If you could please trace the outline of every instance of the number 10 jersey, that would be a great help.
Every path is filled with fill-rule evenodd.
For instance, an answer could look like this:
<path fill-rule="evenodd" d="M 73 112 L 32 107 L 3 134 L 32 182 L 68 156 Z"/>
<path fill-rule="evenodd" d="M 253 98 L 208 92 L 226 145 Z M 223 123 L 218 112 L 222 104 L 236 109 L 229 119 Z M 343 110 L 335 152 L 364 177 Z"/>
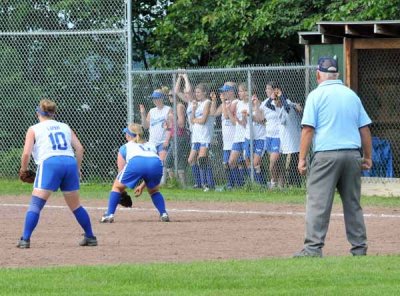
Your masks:
<path fill-rule="evenodd" d="M 39 165 L 45 160 L 53 156 L 70 156 L 74 157 L 74 151 L 71 144 L 71 128 L 67 124 L 63 123 L 53 120 L 46 120 L 31 126 L 35 134 L 35 143 L 33 148 L 32 155 L 34 159 L 36 164 Z"/>

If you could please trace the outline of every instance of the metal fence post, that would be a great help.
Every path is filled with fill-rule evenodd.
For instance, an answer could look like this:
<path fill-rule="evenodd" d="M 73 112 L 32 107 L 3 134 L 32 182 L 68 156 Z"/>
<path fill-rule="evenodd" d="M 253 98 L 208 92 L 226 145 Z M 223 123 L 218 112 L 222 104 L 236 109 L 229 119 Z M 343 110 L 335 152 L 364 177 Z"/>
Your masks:
<path fill-rule="evenodd" d="M 172 73 L 172 84 L 173 104 L 173 120 L 174 124 L 173 126 L 174 132 L 174 136 L 173 140 L 174 140 L 173 144 L 174 144 L 173 148 L 174 160 L 174 174 L 177 178 L 178 174 L 178 156 L 177 137 L 177 128 L 178 130 L 177 121 L 177 96 L 175 92 L 175 84 L 176 86 L 177 77 L 176 73 Z"/>
<path fill-rule="evenodd" d="M 127 63 L 126 67 L 127 71 L 126 75 L 127 77 L 127 105 L 128 111 L 127 109 L 128 115 L 127 114 L 128 123 L 133 122 L 134 116 L 133 92 L 132 85 L 132 0 L 126 0 L 126 16 L 127 48 Z"/>
<path fill-rule="evenodd" d="M 254 161 L 253 156 L 254 150 L 253 143 L 254 137 L 252 125 L 253 125 L 253 118 L 252 113 L 253 115 L 252 96 L 252 91 L 253 93 L 252 86 L 252 79 L 250 70 L 248 70 L 247 73 L 247 78 L 248 88 L 247 86 L 248 91 L 249 103 L 248 101 L 249 107 L 249 115 L 250 135 L 250 178 L 252 183 L 254 183 Z"/>

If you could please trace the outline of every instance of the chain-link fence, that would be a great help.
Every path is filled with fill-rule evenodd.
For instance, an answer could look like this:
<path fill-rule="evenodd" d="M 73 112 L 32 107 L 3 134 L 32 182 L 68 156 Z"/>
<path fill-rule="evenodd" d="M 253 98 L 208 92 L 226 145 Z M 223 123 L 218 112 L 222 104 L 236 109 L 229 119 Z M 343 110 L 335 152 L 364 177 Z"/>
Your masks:
<path fill-rule="evenodd" d="M 373 169 L 364 175 L 374 177 L 385 178 L 400 177 L 400 136 L 398 131 L 400 124 L 399 120 L 400 108 L 399 102 L 400 86 L 400 49 L 369 49 L 367 50 L 358 50 L 358 92 L 363 101 L 366 110 L 373 120 L 371 130 L 373 137 Z"/>
<path fill-rule="evenodd" d="M 172 137 L 166 159 L 167 176 L 174 178 L 186 186 L 226 188 L 258 183 L 265 187 L 277 186 L 284 187 L 304 187 L 305 179 L 297 174 L 297 167 L 300 132 L 301 109 L 310 90 L 316 87 L 314 67 L 298 66 L 279 66 L 277 67 L 252 67 L 229 69 L 210 69 L 159 71 L 133 71 L 134 103 L 134 121 L 145 123 L 146 118 L 155 124 L 165 122 L 159 125 L 167 130 L 171 129 Z M 365 182 L 380 182 L 389 178 L 395 181 L 399 173 L 400 158 L 397 147 L 400 143 L 397 134 L 398 123 L 395 119 L 398 107 L 395 94 L 399 92 L 397 81 L 399 76 L 396 70 L 400 62 L 396 51 L 390 50 L 389 52 L 381 51 L 373 53 L 369 51 L 360 54 L 359 67 L 359 93 L 364 105 L 372 120 L 373 152 L 374 169 L 362 172 L 365 177 Z M 246 160 L 246 147 L 231 144 L 238 141 L 234 128 L 228 129 L 232 123 L 224 113 L 217 111 L 222 109 L 224 100 L 233 102 L 237 99 L 245 100 L 248 112 L 255 112 L 256 106 L 252 100 L 253 96 L 258 97 L 259 109 L 264 111 L 264 121 L 252 122 L 253 117 L 247 117 L 255 130 L 244 137 L 250 139 L 248 147 L 251 157 Z M 193 100 L 202 100 L 210 100 L 210 116 L 212 123 L 212 137 L 202 173 L 199 155 L 201 147 L 197 153 L 197 163 L 193 163 L 190 154 L 192 147 L 193 128 L 191 106 Z M 285 123 L 275 121 L 268 107 L 268 85 L 278 83 L 286 100 L 292 108 L 292 116 L 287 119 Z M 264 144 L 264 154 L 260 154 L 261 161 L 254 156 L 259 152 L 259 148 L 253 140 L 257 140 L 259 136 L 257 129 L 258 122 L 266 126 L 266 136 L 270 137 L 274 129 L 271 125 L 275 125 L 275 136 L 280 137 L 280 153 L 276 155 L 268 142 Z M 159 113 L 153 118 L 148 114 L 151 109 L 163 109 L 169 106 L 173 114 L 170 119 L 164 114 Z M 233 109 L 227 108 L 236 119 L 236 126 L 241 124 L 237 104 Z M 184 123 L 180 123 L 179 109 L 184 109 Z M 280 107 L 276 114 L 286 109 L 283 101 Z M 227 91 L 226 85 L 234 87 L 232 92 Z M 161 100 L 154 92 L 162 93 Z M 382 103 L 383 97 L 388 99 Z M 240 156 L 232 157 L 232 153 Z M 385 96 L 378 96 L 384 92 Z M 231 150 L 229 155 L 226 150 Z M 151 127 L 147 131 L 151 133 Z"/>
<path fill-rule="evenodd" d="M 206 190 L 213 188 L 220 189 L 232 187 L 243 187 L 250 183 L 266 187 L 276 186 L 285 187 L 291 186 L 300 187 L 304 186 L 304 179 L 297 173 L 297 164 L 301 129 L 300 122 L 305 99 L 310 88 L 314 88 L 316 83 L 313 75 L 311 80 L 310 72 L 314 72 L 314 67 L 298 66 L 279 66 L 275 67 L 253 67 L 229 69 L 208 69 L 164 71 L 133 71 L 134 121 L 143 123 L 147 128 L 148 136 L 153 143 L 168 151 L 165 157 L 166 176 L 186 186 L 202 187 Z M 282 92 L 281 101 L 276 103 L 266 98 L 271 97 L 267 86 L 278 87 Z M 266 137 L 281 138 L 281 146 L 279 150 L 279 143 L 265 143 Z M 289 115 L 286 123 L 282 123 L 282 115 L 287 107 Z M 192 142 L 199 142 L 201 146 L 193 149 Z M 196 112 L 192 112 L 194 100 L 197 106 Z M 243 111 L 247 115 L 251 113 L 255 116 L 243 116 Z M 208 128 L 196 128 L 196 126 L 208 126 Z M 168 142 L 168 133 L 173 134 Z M 198 132 L 203 138 L 196 138 Z M 168 117 L 168 109 L 172 113 Z"/>
<path fill-rule="evenodd" d="M 83 171 L 86 181 L 97 180 L 108 181 L 115 177 L 116 172 L 115 163 L 117 148 L 121 141 L 121 126 L 125 125 L 127 116 L 127 98 L 126 91 L 127 71 L 126 64 L 127 50 L 125 16 L 125 1 L 113 1 L 89 2 L 71 7 L 68 12 L 56 5 L 51 7 L 47 4 L 33 4 L 29 1 L 12 1 L 2 4 L 0 11 L 0 106 L 1 113 L 0 126 L 0 176 L 5 177 L 15 177 L 19 169 L 20 157 L 27 128 L 36 122 L 35 109 L 40 99 L 48 97 L 58 104 L 57 120 L 67 122 L 76 132 L 86 150 L 83 166 Z"/>
<path fill-rule="evenodd" d="M 128 59 L 126 15 L 126 2 L 122 0 L 96 2 L 87 1 L 67 10 L 60 6 L 51 7 L 47 4 L 33 4 L 29 1 L 10 1 L 1 5 L 0 12 L 0 134 L 0 178 L 15 178 L 19 168 L 22 149 L 27 128 L 36 122 L 34 110 L 41 98 L 47 97 L 53 99 L 59 107 L 57 119 L 68 123 L 77 133 L 86 150 L 83 165 L 84 181 L 112 182 L 116 174 L 116 159 L 118 148 L 125 142 L 121 131 L 128 121 L 141 122 L 148 126 L 146 136 L 159 144 L 165 161 L 167 182 L 176 181 L 188 187 L 216 188 L 241 187 L 257 183 L 264 187 L 279 186 L 302 187 L 305 181 L 297 172 L 297 158 L 301 111 L 307 95 L 316 85 L 312 67 L 293 65 L 286 66 L 158 71 L 128 71 Z M 375 179 L 398 177 L 400 164 L 397 114 L 399 110 L 397 100 L 400 59 L 398 50 L 366 50 L 359 53 L 359 93 L 373 121 L 372 131 L 374 138 L 374 170 L 369 171 Z M 283 94 L 281 104 L 274 109 L 275 104 L 267 100 L 268 85 L 278 83 Z M 276 151 L 277 143 L 273 141 L 261 145 L 259 139 L 281 137 L 280 150 Z M 198 133 L 205 137 L 194 151 L 191 142 Z M 277 111 L 290 110 L 284 127 Z M 209 124 L 208 129 L 198 129 L 203 118 Z M 129 97 L 130 83 L 133 91 L 132 105 Z M 248 144 L 231 146 L 233 142 L 241 143 L 248 139 Z M 149 111 L 156 106 L 167 112 Z M 234 125 L 243 127 L 241 133 L 235 131 Z M 192 108 L 193 101 L 197 101 L 195 113 Z M 163 137 L 168 134 L 172 137 L 167 141 Z M 157 124 L 160 137 L 157 141 Z M 247 124 L 253 128 L 246 130 Z M 242 102 L 236 104 L 238 97 Z"/>

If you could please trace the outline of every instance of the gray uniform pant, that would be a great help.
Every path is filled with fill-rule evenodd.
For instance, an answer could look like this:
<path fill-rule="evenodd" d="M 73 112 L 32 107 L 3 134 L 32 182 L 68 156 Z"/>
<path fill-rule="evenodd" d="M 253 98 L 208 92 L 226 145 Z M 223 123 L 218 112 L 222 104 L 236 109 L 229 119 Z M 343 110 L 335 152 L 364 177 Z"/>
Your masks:
<path fill-rule="evenodd" d="M 361 186 L 361 163 L 362 159 L 359 151 L 355 150 L 339 150 L 335 151 L 316 152 L 314 155 L 307 180 L 306 228 L 304 248 L 308 253 L 321 254 L 328 228 L 335 191 L 337 189 L 342 201 L 347 239 L 352 246 L 350 251 L 354 255 L 365 255 L 367 251 L 367 243 L 366 230 L 364 222 L 363 212 L 360 204 Z"/>

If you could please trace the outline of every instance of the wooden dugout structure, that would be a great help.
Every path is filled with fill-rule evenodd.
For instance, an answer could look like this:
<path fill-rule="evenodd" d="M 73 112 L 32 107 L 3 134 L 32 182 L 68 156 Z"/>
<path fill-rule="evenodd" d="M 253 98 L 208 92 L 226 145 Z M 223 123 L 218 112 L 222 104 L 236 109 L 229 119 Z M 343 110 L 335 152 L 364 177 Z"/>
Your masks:
<path fill-rule="evenodd" d="M 299 32 L 299 43 L 305 45 L 305 51 L 306 63 L 310 64 L 311 46 L 318 45 L 341 44 L 343 47 L 343 53 L 345 69 L 343 73 L 346 78 L 345 81 L 346 85 L 357 91 L 358 89 L 358 54 L 360 50 L 381 49 L 400 49 L 400 20 L 389 20 L 385 21 L 368 21 L 346 22 L 321 22 L 317 23 L 318 28 L 318 32 Z"/>

